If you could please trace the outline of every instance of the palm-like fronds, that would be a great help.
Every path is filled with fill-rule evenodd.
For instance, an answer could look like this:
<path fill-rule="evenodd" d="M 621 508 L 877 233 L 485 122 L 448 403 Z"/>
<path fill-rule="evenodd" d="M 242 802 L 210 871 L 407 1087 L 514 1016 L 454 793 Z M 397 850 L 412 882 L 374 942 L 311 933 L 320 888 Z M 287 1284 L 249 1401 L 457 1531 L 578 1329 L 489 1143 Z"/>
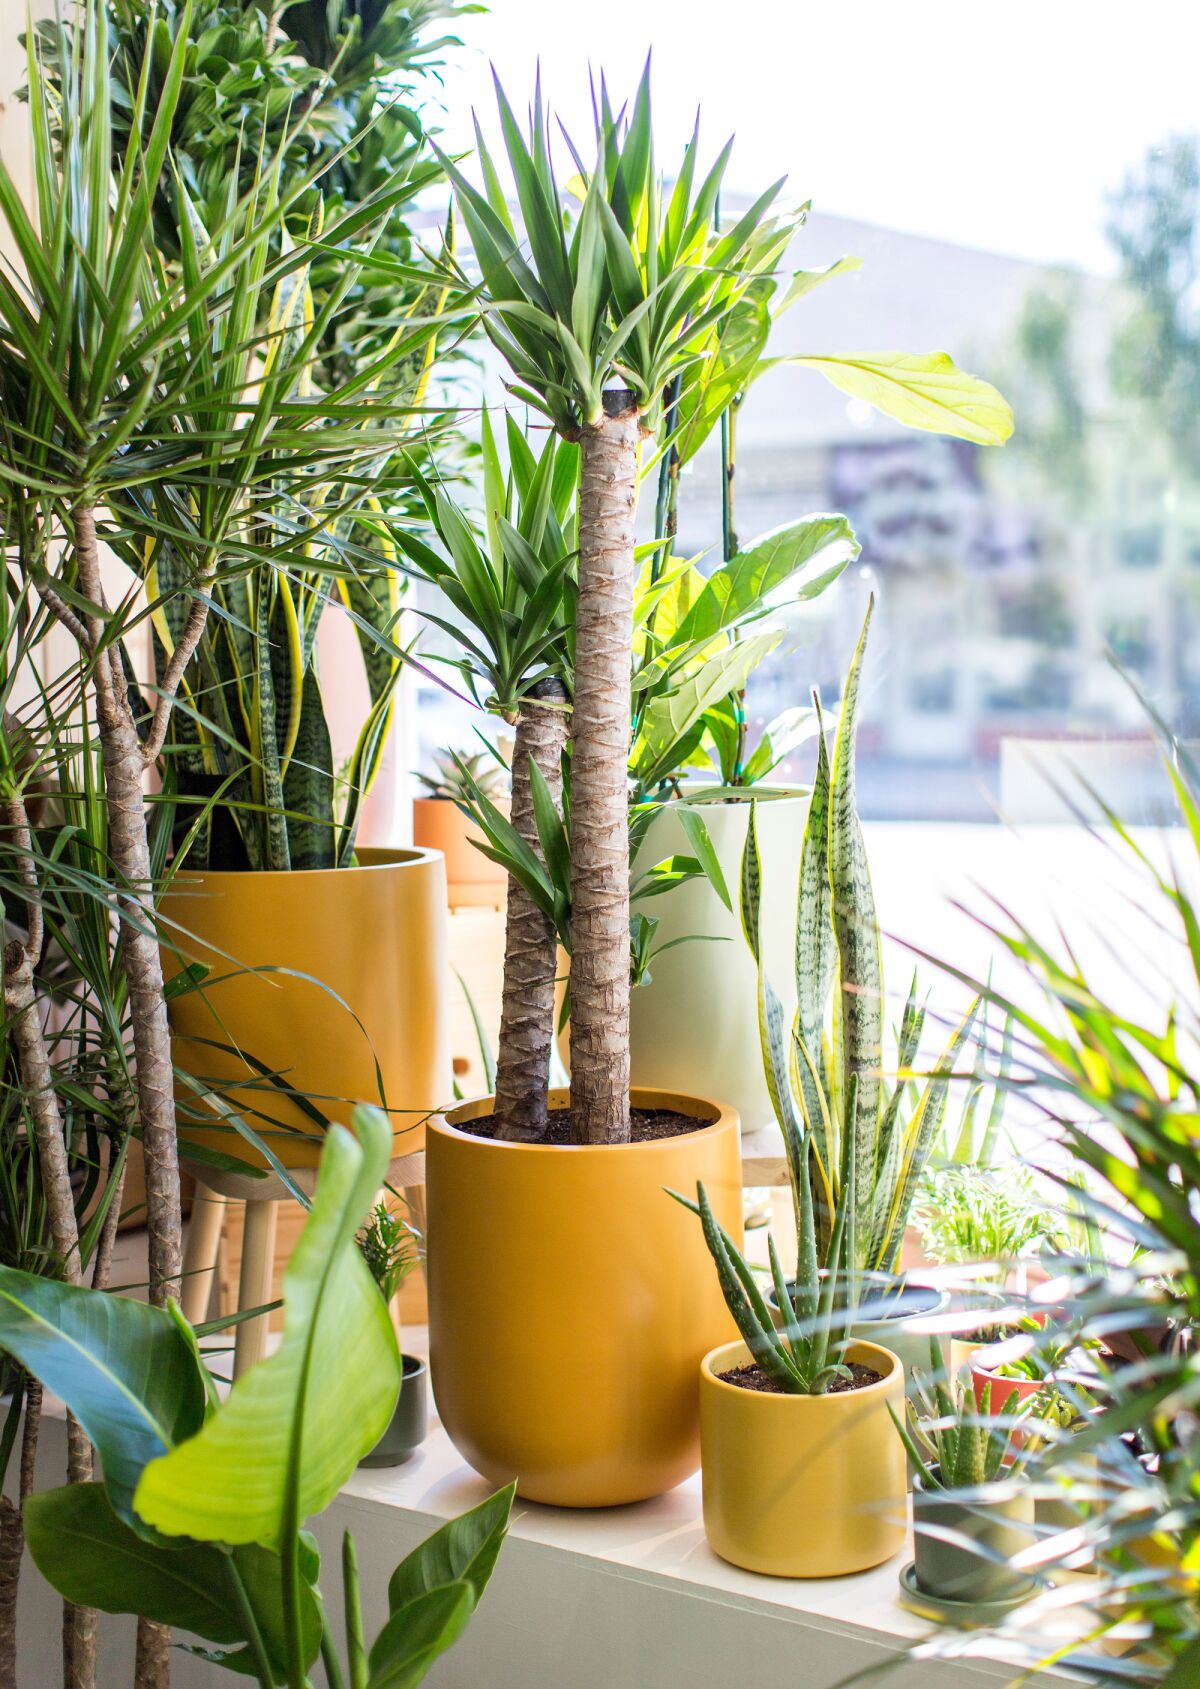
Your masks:
<path fill-rule="evenodd" d="M 656 427 L 663 388 L 699 363 L 711 329 L 725 318 L 756 276 L 769 269 L 791 238 L 799 216 L 770 216 L 783 182 L 774 183 L 724 235 L 718 231 L 715 212 L 732 143 L 727 144 L 705 177 L 697 179 L 698 132 L 694 134 L 669 194 L 657 172 L 653 147 L 648 63 L 630 112 L 614 114 L 603 86 L 596 114 L 595 159 L 589 168 L 568 140 L 582 183 L 582 204 L 571 228 L 567 227 L 551 153 L 551 120 L 538 85 L 529 130 L 523 132 L 498 82 L 497 100 L 505 150 L 514 177 L 524 234 L 517 234 L 492 156 L 479 133 L 478 148 L 485 186 L 479 192 L 450 160 L 438 154 L 453 183 L 483 281 L 484 328 L 514 371 L 513 390 L 550 416 L 564 435 L 602 419 L 604 388 L 615 378 L 631 391 L 649 426 Z"/>

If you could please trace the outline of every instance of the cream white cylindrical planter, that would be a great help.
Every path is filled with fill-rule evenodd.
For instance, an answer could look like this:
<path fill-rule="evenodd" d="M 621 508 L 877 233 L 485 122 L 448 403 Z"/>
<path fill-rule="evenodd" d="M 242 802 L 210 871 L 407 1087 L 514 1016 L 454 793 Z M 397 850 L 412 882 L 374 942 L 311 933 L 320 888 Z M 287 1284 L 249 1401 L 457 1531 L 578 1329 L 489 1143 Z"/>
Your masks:
<path fill-rule="evenodd" d="M 899 1360 L 887 1350 L 862 1341 L 850 1344 L 846 1357 L 881 1374 L 878 1382 L 856 1390 L 810 1396 L 751 1391 L 718 1376 L 750 1362 L 747 1345 L 736 1341 L 712 1351 L 701 1364 L 700 1385 L 704 1523 L 709 1541 L 717 1555 L 747 1570 L 782 1577 L 828 1577 L 863 1571 L 898 1554 L 906 1539 L 906 1455 L 888 1407 L 902 1415 L 904 1386 Z"/>
<path fill-rule="evenodd" d="M 765 886 L 777 917 L 765 923 L 765 965 L 778 991 L 786 997 L 794 976 L 795 907 L 800 857 L 809 799 L 788 788 L 765 787 L 688 790 L 679 802 L 665 805 L 652 821 L 635 863 L 635 874 L 672 855 L 693 853 L 677 814 L 682 803 L 700 810 L 734 902 L 733 912 L 726 910 L 706 878 L 686 882 L 646 907 L 661 922 L 655 937 L 656 948 L 686 936 L 689 940 L 655 957 L 650 981 L 632 992 L 630 1041 L 634 1084 L 691 1090 L 726 1100 L 738 1112 L 745 1132 L 769 1125 L 775 1118 L 765 1083 L 757 1017 L 757 974 L 737 914 L 738 885 L 752 798 L 758 799 L 757 830 Z"/>
<path fill-rule="evenodd" d="M 467 1462 L 495 1484 L 517 1479 L 518 1495 L 562 1506 L 598 1507 L 640 1500 L 669 1489 L 694 1472 L 699 1462 L 698 1368 L 703 1354 L 734 1332 L 697 1219 L 666 1194 L 665 1186 L 692 1195 L 702 1179 L 721 1225 L 736 1239 L 741 1237 L 741 1156 L 737 1115 L 687 1094 L 634 1091 L 634 1104 L 711 1120 L 710 1126 L 675 1137 L 618 1146 L 530 1145 L 475 1137 L 454 1123 L 492 1113 L 492 1098 L 466 1105 L 430 1126 L 426 1144 L 427 1264 L 431 1375 L 441 1424 Z M 565 1107 L 566 1093 L 554 1092 L 551 1106 Z"/>

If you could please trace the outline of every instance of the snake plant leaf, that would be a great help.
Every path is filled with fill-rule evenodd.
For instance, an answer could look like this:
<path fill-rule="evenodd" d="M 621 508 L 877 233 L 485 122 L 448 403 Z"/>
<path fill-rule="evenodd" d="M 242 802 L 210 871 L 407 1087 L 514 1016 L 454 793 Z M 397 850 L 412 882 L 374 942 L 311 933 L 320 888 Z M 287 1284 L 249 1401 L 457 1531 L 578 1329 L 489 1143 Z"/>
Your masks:
<path fill-rule="evenodd" d="M 186 1339 L 168 1312 L 124 1297 L 107 1296 L 7 1267 L 0 1267 L 0 1346 L 67 1404 L 101 1455 L 106 1486 L 118 1515 L 132 1521 L 132 1496 L 145 1466 L 199 1430 L 203 1422 L 206 1396 L 204 1376 Z"/>
<path fill-rule="evenodd" d="M 491 1576 L 507 1531 L 515 1490 L 515 1482 L 503 1488 L 472 1509 L 447 1522 L 422 1543 L 396 1567 L 388 1584 L 388 1609 L 393 1613 L 435 1588 L 459 1580 L 470 1583 L 478 1602 Z"/>
<path fill-rule="evenodd" d="M 874 600 L 870 601 L 846 684 L 830 779 L 829 868 L 833 923 L 839 958 L 839 992 L 842 1020 L 843 1087 L 846 1100 L 845 1131 L 853 1145 L 857 1188 L 869 1213 L 876 1187 L 882 1086 L 883 982 L 881 943 L 864 840 L 856 803 L 855 756 L 858 700 L 862 666 Z M 869 1241 L 871 1228 L 868 1224 L 858 1240 L 864 1249 Z M 856 1106 L 850 1108 L 850 1083 L 855 1079 Z"/>
<path fill-rule="evenodd" d="M 705 645 L 724 630 L 770 612 L 774 595 L 787 588 L 790 601 L 809 600 L 821 594 L 859 554 L 860 548 L 848 521 L 843 515 L 815 514 L 786 523 L 755 540 L 709 576 L 702 591 L 675 631 L 673 643 Z"/>
<path fill-rule="evenodd" d="M 803 841 L 799 876 L 795 950 L 795 982 L 799 1029 L 819 1075 L 821 1066 L 821 1036 L 836 969 L 837 952 L 832 919 L 832 896 L 829 873 L 830 827 L 830 760 L 818 707 L 817 764 Z"/>
<path fill-rule="evenodd" d="M 970 1006 L 938 1060 L 912 1118 L 902 1133 L 895 1129 L 876 1186 L 879 1209 L 874 1219 L 871 1240 L 872 1263 L 889 1272 L 898 1251 L 922 1174 L 942 1128 L 951 1080 L 958 1057 L 969 1039 L 979 1007 L 978 997 Z"/>
<path fill-rule="evenodd" d="M 947 353 L 918 354 L 882 352 L 851 355 L 793 355 L 769 362 L 787 363 L 814 369 L 841 390 L 909 427 L 957 437 L 982 445 L 1003 445 L 1014 429 L 1011 407 L 994 386 L 957 368 Z"/>
<path fill-rule="evenodd" d="M 287 832 L 289 867 L 295 870 L 335 867 L 334 780 L 332 748 L 320 683 L 313 668 L 304 675 L 302 710 L 294 751 L 281 789 L 281 808 Z"/>
<path fill-rule="evenodd" d="M 284 1276 L 284 1332 L 278 1350 L 236 1381 L 223 1405 L 194 1436 L 145 1468 L 133 1502 L 140 1517 L 166 1534 L 231 1544 L 256 1542 L 276 1549 L 304 1519 L 325 1507 L 387 1427 L 400 1384 L 399 1354 L 389 1316 L 355 1243 L 355 1234 L 384 1179 L 391 1152 L 392 1128 L 382 1111 L 360 1107 L 353 1112 L 354 1134 L 335 1124 L 326 1136 L 313 1205 Z"/>
<path fill-rule="evenodd" d="M 433 1589 L 394 1611 L 373 1644 L 368 1658 L 369 1674 L 364 1689 L 411 1689 L 422 1681 L 435 1660 L 459 1639 L 474 1609 L 476 1593 L 469 1582 L 459 1580 Z"/>
<path fill-rule="evenodd" d="M 281 1568 L 278 1555 L 258 1545 L 245 1545 L 228 1552 L 207 1543 L 191 1542 L 174 1547 L 148 1543 L 115 1514 L 103 1485 L 79 1484 L 35 1494 L 25 1503 L 24 1518 L 29 1550 L 41 1574 L 66 1600 L 112 1613 L 136 1614 L 221 1644 L 247 1643 L 236 1587 L 240 1581 L 278 1682 L 287 1680 L 286 1630 L 281 1600 Z M 299 1584 L 299 1614 L 304 1666 L 314 1662 L 320 1648 L 321 1618 L 317 1599 L 307 1579 Z M 225 1663 L 239 1672 L 249 1665 L 248 1652 Z"/>

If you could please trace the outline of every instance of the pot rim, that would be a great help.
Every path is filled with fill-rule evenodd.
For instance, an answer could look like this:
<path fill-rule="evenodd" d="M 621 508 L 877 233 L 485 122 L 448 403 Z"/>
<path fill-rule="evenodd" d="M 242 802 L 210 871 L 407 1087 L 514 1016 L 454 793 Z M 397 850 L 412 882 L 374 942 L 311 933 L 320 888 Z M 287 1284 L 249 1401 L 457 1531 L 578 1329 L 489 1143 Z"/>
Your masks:
<path fill-rule="evenodd" d="M 428 1361 L 423 1357 L 402 1351 L 400 1356 L 402 1367 L 402 1379 L 415 1378 L 428 1371 Z"/>
<path fill-rule="evenodd" d="M 551 1144 L 508 1141 L 482 1137 L 461 1131 L 450 1117 L 477 1118 L 494 1105 L 494 1094 L 464 1101 L 427 1122 L 427 1131 L 457 1142 L 470 1142 L 482 1151 L 540 1153 L 544 1154 L 633 1152 L 650 1151 L 687 1143 L 729 1127 L 740 1132 L 740 1122 L 736 1110 L 720 1102 L 663 1088 L 633 1085 L 630 1096 L 636 1106 L 648 1106 L 698 1114 L 715 1111 L 715 1118 L 697 1130 L 668 1137 L 627 1144 Z M 551 1108 L 563 1109 L 569 1102 L 569 1088 L 553 1087 L 549 1092 Z"/>
<path fill-rule="evenodd" d="M 768 1404 L 779 1404 L 785 1408 L 792 1403 L 821 1404 L 829 1403 L 838 1404 L 832 1411 L 840 1411 L 841 1406 L 889 1393 L 897 1378 L 903 1381 L 903 1369 L 899 1356 L 882 1345 L 863 1339 L 851 1339 L 846 1352 L 855 1360 L 862 1350 L 891 1363 L 876 1382 L 853 1390 L 818 1396 L 793 1395 L 781 1392 L 747 1391 L 720 1378 L 714 1367 L 718 1359 L 740 1352 L 752 1359 L 748 1345 L 740 1338 L 711 1349 L 703 1358 L 700 1365 L 701 1386 Z"/>
<path fill-rule="evenodd" d="M 262 882 L 299 882 L 303 880 L 362 873 L 370 873 L 399 868 L 414 868 L 442 861 L 444 855 L 440 850 L 421 847 L 364 847 L 362 853 L 377 856 L 380 860 L 360 862 L 345 867 L 277 870 L 190 868 L 184 863 L 161 894 L 164 899 L 179 891 L 200 887 L 206 880 L 252 880 Z"/>

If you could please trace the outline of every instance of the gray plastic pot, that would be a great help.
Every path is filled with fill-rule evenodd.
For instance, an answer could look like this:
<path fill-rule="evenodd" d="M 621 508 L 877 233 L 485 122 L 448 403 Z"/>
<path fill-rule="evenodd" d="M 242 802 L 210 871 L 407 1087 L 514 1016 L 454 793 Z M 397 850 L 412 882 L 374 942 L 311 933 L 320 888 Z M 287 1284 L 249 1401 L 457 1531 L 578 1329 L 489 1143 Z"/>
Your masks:
<path fill-rule="evenodd" d="M 938 1287 L 915 1284 L 903 1276 L 888 1279 L 880 1276 L 862 1289 L 856 1318 L 848 1334 L 853 1338 L 876 1344 L 893 1352 L 900 1360 L 909 1393 L 913 1388 L 912 1372 L 914 1368 L 928 1374 L 930 1363 L 930 1333 L 913 1327 L 932 1316 L 944 1314 L 951 1304 L 948 1292 Z M 778 1312 L 774 1291 L 768 1293 L 769 1305 Z M 938 1340 L 944 1352 L 947 1340 L 942 1335 Z"/>
<path fill-rule="evenodd" d="M 378 1468 L 398 1465 L 409 1459 L 424 1440 L 427 1432 L 427 1366 L 425 1360 L 405 1354 L 402 1358 L 403 1376 L 399 1397 L 389 1426 L 373 1449 L 359 1461 L 359 1467 Z"/>
<path fill-rule="evenodd" d="M 1034 1500 L 1030 1493 L 1019 1493 L 992 1501 L 959 1500 L 954 1492 L 930 1487 L 919 1473 L 913 1478 L 914 1563 L 917 1583 L 924 1592 L 941 1600 L 970 1604 L 1014 1601 L 1034 1592 L 1034 1580 L 1000 1563 L 1029 1547 L 1034 1537 Z M 930 1534 L 924 1525 L 971 1539 L 983 1551 Z"/>

